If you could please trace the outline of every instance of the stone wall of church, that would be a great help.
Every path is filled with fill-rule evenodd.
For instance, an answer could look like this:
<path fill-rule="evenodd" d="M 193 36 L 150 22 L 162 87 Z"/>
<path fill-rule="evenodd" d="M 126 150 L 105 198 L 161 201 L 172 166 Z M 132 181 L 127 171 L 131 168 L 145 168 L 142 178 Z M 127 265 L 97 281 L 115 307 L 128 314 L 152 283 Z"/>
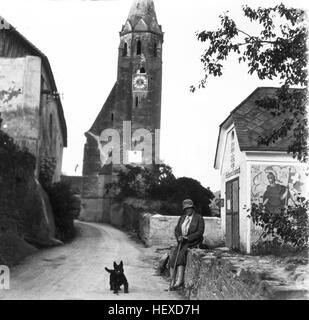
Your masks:
<path fill-rule="evenodd" d="M 97 176 L 84 176 L 82 184 L 82 200 L 81 204 L 82 208 L 80 214 L 80 221 L 87 221 L 109 223 L 110 221 L 110 211 L 112 200 L 111 195 L 107 193 L 105 185 L 112 182 L 112 175 L 99 175 Z"/>

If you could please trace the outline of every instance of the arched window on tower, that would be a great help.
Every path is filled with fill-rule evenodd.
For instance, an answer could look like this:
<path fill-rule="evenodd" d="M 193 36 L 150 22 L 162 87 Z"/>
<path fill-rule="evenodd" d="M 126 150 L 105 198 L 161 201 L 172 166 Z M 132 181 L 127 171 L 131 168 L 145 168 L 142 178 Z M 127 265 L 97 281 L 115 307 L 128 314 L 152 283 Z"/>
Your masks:
<path fill-rule="evenodd" d="M 157 43 L 154 43 L 154 53 L 153 51 L 154 57 L 157 57 L 158 53 Z"/>
<path fill-rule="evenodd" d="M 139 100 L 137 96 L 135 99 L 135 107 L 137 108 L 139 104 Z"/>
<path fill-rule="evenodd" d="M 123 57 L 126 57 L 128 53 L 128 46 L 126 42 L 124 43 L 123 52 Z"/>
<path fill-rule="evenodd" d="M 146 72 L 145 68 L 143 66 L 140 70 L 141 75 L 142 74 L 145 74 Z"/>
<path fill-rule="evenodd" d="M 111 121 L 113 125 L 114 123 L 114 113 L 111 113 Z"/>
<path fill-rule="evenodd" d="M 142 44 L 140 40 L 138 40 L 137 43 L 137 55 L 141 55 L 142 51 Z"/>

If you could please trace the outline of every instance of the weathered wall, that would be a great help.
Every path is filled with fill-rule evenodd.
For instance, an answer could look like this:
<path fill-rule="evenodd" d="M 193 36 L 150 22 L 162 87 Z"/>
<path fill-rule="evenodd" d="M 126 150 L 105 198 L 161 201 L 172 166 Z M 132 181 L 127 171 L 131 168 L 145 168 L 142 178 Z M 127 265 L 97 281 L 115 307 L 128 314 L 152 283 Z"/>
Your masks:
<path fill-rule="evenodd" d="M 0 30 L 0 110 L 3 121 L 1 129 L 14 139 L 16 144 L 29 150 L 28 158 L 34 156 L 32 164 L 27 167 L 27 159 L 23 159 L 21 155 L 27 155 L 27 152 L 16 151 L 15 146 L 11 145 L 11 151 L 6 150 L 11 143 L 7 136 L 2 134 L 2 150 L 0 150 L 0 215 L 6 223 L 6 227 L 0 222 L 0 227 L 10 230 L 30 242 L 41 245 L 60 244 L 54 238 L 55 229 L 52 212 L 47 195 L 37 180 L 39 173 L 40 162 L 44 156 L 56 159 L 56 169 L 53 181 L 60 180 L 62 160 L 62 149 L 66 141 L 66 127 L 61 102 L 57 103 L 51 95 L 45 95 L 56 91 L 56 87 L 48 59 L 35 47 L 12 27 L 9 28 Z M 7 225 L 10 221 L 14 221 L 13 225 Z"/>
<path fill-rule="evenodd" d="M 40 96 L 40 128 L 38 146 L 39 144 L 39 155 L 40 159 L 46 157 L 55 159 L 56 163 L 56 166 L 53 179 L 54 182 L 60 181 L 61 177 L 61 173 L 63 152 L 64 141 L 60 123 L 59 112 L 57 103 L 56 98 L 49 94 L 42 93 Z M 42 65 L 41 81 L 42 91 L 52 92 L 52 85 L 45 69 Z"/>
<path fill-rule="evenodd" d="M 90 130 L 92 134 L 86 133 L 87 141 L 84 146 L 83 168 L 82 191 L 82 209 L 80 215 L 80 219 L 84 221 L 89 221 L 110 222 L 110 210 L 111 202 L 110 195 L 107 195 L 105 191 L 105 184 L 111 183 L 112 179 L 112 165 L 103 165 L 102 161 L 105 159 L 101 149 L 102 147 L 102 142 L 100 138 L 101 133 L 104 129 L 113 127 L 110 114 L 115 102 L 115 85 L 102 109 Z"/>
<path fill-rule="evenodd" d="M 111 200 L 110 195 L 106 193 L 105 185 L 112 182 L 112 175 L 101 175 L 97 176 L 83 176 L 82 193 L 82 208 L 80 214 L 80 218 L 82 221 L 95 222 L 99 222 L 110 223 L 110 212 Z"/>
<path fill-rule="evenodd" d="M 127 227 L 132 228 L 139 231 L 140 218 L 140 214 L 148 211 L 155 212 L 159 212 L 161 205 L 161 201 L 146 200 L 134 198 L 126 198 L 125 200 L 119 203 L 115 202 L 111 205 L 111 209 L 110 220 L 113 225 L 120 227 Z"/>
<path fill-rule="evenodd" d="M 139 235 L 142 240 L 147 246 L 162 245 L 174 245 L 176 242 L 174 232 L 176 226 L 179 218 L 178 216 L 165 216 L 157 214 L 141 213 L 139 219 Z M 221 219 L 214 217 L 204 217 L 205 224 L 204 239 L 204 243 L 210 247 L 216 247 L 222 245 L 224 242 L 223 233 L 221 227 Z"/>
<path fill-rule="evenodd" d="M 2 127 L 3 131 L 12 136 L 18 145 L 27 147 L 37 158 L 37 162 L 36 175 L 38 171 L 39 164 L 42 158 L 46 157 L 55 159 L 56 163 L 56 168 L 53 180 L 60 181 L 62 163 L 63 149 L 63 137 L 60 124 L 57 102 L 49 95 L 40 93 L 44 90 L 52 91 L 50 81 L 42 65 L 40 57 L 31 56 L 27 56 L 23 58 L 0 58 L 0 110 L 3 120 Z"/>
<path fill-rule="evenodd" d="M 0 110 L 3 120 L 2 129 L 13 138 L 19 145 L 27 147 L 34 155 L 38 155 L 38 143 L 40 127 L 39 118 L 40 95 L 41 59 L 38 57 L 26 56 L 28 57 L 15 59 L 7 58 L 0 58 Z"/>

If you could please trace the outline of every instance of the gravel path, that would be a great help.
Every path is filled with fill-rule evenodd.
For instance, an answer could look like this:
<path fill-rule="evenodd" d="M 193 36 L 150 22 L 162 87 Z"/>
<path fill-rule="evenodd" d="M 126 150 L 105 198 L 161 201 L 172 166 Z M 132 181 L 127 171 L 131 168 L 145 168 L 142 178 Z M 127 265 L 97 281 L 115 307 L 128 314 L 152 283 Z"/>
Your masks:
<path fill-rule="evenodd" d="M 182 298 L 177 292 L 167 292 L 168 282 L 163 278 L 156 275 L 153 262 L 153 249 L 144 247 L 131 239 L 123 232 L 108 225 L 77 222 L 76 225 L 79 230 L 79 236 L 71 243 L 63 246 L 41 251 L 25 259 L 22 263 L 11 270 L 11 289 L 7 291 L 0 291 L 0 299 L 41 299 L 70 300 L 76 299 L 97 300 L 154 300 L 158 299 L 167 300 L 178 300 Z M 123 259 L 125 272 L 129 283 L 130 294 L 124 294 L 122 290 L 117 296 L 109 290 L 109 275 L 103 267 L 111 268 L 115 259 L 118 263 Z"/>

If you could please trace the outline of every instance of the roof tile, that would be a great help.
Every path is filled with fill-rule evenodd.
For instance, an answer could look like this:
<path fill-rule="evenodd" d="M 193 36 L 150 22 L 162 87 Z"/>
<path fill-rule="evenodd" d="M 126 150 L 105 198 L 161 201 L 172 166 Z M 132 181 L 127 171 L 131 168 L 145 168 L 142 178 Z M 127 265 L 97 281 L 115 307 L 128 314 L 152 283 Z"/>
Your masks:
<path fill-rule="evenodd" d="M 258 144 L 258 136 L 266 136 L 272 133 L 274 129 L 279 128 L 282 122 L 287 116 L 283 115 L 275 117 L 269 111 L 257 106 L 256 101 L 265 97 L 276 97 L 276 94 L 279 88 L 267 87 L 259 87 L 250 96 L 231 112 L 231 116 L 234 122 L 240 148 L 243 151 L 250 150 L 283 151 L 287 151 L 292 139 L 292 134 L 284 138 L 281 138 L 274 143 L 272 143 L 268 146 Z"/>

